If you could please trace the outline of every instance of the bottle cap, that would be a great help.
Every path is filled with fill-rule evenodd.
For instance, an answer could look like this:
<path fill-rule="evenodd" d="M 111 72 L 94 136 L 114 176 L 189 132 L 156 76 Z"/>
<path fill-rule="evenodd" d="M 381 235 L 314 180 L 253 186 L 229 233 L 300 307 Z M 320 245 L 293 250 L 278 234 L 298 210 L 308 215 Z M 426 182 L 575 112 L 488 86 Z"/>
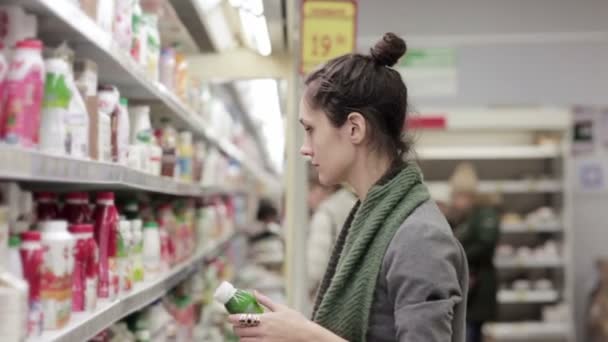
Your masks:
<path fill-rule="evenodd" d="M 97 195 L 96 199 L 99 200 L 114 200 L 114 193 L 112 192 L 98 192 Z"/>
<path fill-rule="evenodd" d="M 38 231 L 33 231 L 29 230 L 31 231 L 26 231 L 22 233 L 21 232 L 21 237 L 22 241 L 40 241 L 41 239 L 41 233 Z"/>
<path fill-rule="evenodd" d="M 69 227 L 69 231 L 74 234 L 83 233 L 93 233 L 94 231 L 93 225 L 91 224 L 74 224 Z"/>
<path fill-rule="evenodd" d="M 145 223 L 143 227 L 145 229 L 158 229 L 158 224 L 154 221 L 149 221 Z"/>
<path fill-rule="evenodd" d="M 21 244 L 21 240 L 19 236 L 14 234 L 11 234 L 9 240 L 9 247 L 19 247 Z"/>
<path fill-rule="evenodd" d="M 42 42 L 40 40 L 36 39 L 26 39 L 19 41 L 15 44 L 18 49 L 22 48 L 29 49 L 34 49 L 41 50 L 43 46 Z"/>
<path fill-rule="evenodd" d="M 216 290 L 214 294 L 215 299 L 223 304 L 225 304 L 236 294 L 237 290 L 233 285 L 228 282 L 225 281 L 224 280 Z"/>

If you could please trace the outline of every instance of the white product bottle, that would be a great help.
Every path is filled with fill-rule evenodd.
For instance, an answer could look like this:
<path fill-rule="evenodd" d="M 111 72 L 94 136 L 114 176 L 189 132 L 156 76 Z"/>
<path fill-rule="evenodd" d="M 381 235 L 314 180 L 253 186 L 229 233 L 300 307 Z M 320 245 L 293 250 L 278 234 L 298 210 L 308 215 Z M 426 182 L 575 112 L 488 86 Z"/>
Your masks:
<path fill-rule="evenodd" d="M 145 54 L 147 57 L 145 62 L 147 74 L 153 82 L 158 82 L 159 78 L 160 43 L 160 35 L 158 27 L 158 18 L 155 14 L 144 13 L 142 17 L 146 34 L 146 41 L 147 41 Z"/>
<path fill-rule="evenodd" d="M 112 34 L 113 29 L 115 0 L 104 0 L 102 1 L 97 1 L 97 24 L 105 31 Z"/>
<path fill-rule="evenodd" d="M 114 39 L 117 43 L 121 50 L 128 54 L 131 50 L 133 34 L 132 33 L 132 17 L 134 8 L 133 5 L 133 0 L 115 0 L 114 11 L 113 34 Z"/>
<path fill-rule="evenodd" d="M 144 274 L 146 281 L 157 277 L 160 271 L 161 261 L 161 240 L 158 225 L 155 221 L 145 222 L 143 229 L 143 254 Z"/>
<path fill-rule="evenodd" d="M 132 254 L 133 264 L 133 278 L 134 282 L 139 282 L 143 281 L 144 277 L 144 268 L 142 258 L 143 254 L 143 245 L 142 226 L 143 222 L 139 219 L 130 220 L 131 224 L 133 243 L 133 250 Z"/>
<path fill-rule="evenodd" d="M 130 291 L 132 288 L 133 279 L 131 246 L 133 241 L 131 231 L 131 222 L 123 219 L 121 219 L 119 223 L 119 229 L 121 245 L 118 246 L 118 258 L 121 287 L 121 291 L 126 292 Z"/>
<path fill-rule="evenodd" d="M 69 67 L 66 61 L 61 58 L 52 58 L 45 61 L 46 74 L 45 89 L 40 129 L 40 148 L 43 152 L 59 155 L 65 155 L 68 140 L 67 135 L 66 118 L 68 117 L 68 108 L 73 94 L 67 84 L 67 80 L 69 72 Z"/>
<path fill-rule="evenodd" d="M 112 86 L 103 86 L 99 88 L 98 95 L 99 123 L 99 130 L 98 135 L 100 150 L 101 160 L 107 162 L 112 162 L 112 116 L 118 105 L 120 96 L 116 88 Z"/>
<path fill-rule="evenodd" d="M 128 100 L 125 98 L 120 98 L 119 108 L 118 115 L 117 142 L 118 155 L 117 162 L 122 165 L 127 165 L 127 161 L 129 146 L 129 139 L 130 127 L 128 107 Z"/>
<path fill-rule="evenodd" d="M 70 155 L 76 158 L 89 159 L 90 152 L 89 149 L 89 118 L 86 105 L 80 91 L 78 91 L 72 70 L 69 68 L 68 86 L 72 94 L 71 100 L 69 104 L 68 113 L 66 123 L 69 139 L 67 147 Z"/>
<path fill-rule="evenodd" d="M 45 252 L 44 257 L 42 279 L 52 279 L 52 281 L 43 281 L 41 284 L 41 302 L 44 314 L 44 329 L 60 329 L 68 323 L 71 315 L 72 285 L 72 276 L 74 260 L 74 253 L 75 239 L 67 230 L 67 222 L 59 220 L 51 220 L 47 221 L 42 221 L 38 224 L 42 234 L 42 245 Z"/>
<path fill-rule="evenodd" d="M 130 144 L 137 144 L 140 137 L 147 135 L 152 135 L 152 132 L 150 116 L 150 106 L 133 106 L 129 108 L 130 122 Z"/>
<path fill-rule="evenodd" d="M 0 341 L 21 341 L 25 340 L 27 333 L 28 293 L 28 284 L 21 278 L 16 277 L 7 270 L 8 238 L 8 208 L 4 206 L 0 206 L 0 304 L 0 337 Z"/>
<path fill-rule="evenodd" d="M 22 263 L 19 249 L 21 244 L 21 241 L 18 235 L 12 234 L 9 239 L 9 250 L 8 254 L 9 266 L 9 271 L 15 276 L 20 279 L 24 279 L 23 274 L 23 267 Z"/>

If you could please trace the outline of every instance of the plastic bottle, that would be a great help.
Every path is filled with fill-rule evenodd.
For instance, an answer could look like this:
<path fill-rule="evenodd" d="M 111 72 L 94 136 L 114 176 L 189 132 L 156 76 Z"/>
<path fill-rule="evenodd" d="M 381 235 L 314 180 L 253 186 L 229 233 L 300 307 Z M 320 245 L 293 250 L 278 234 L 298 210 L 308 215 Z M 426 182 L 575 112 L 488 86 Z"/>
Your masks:
<path fill-rule="evenodd" d="M 129 147 L 129 141 L 130 127 L 128 107 L 128 100 L 125 98 L 120 98 L 120 101 L 116 118 L 117 122 L 116 136 L 117 152 L 116 162 L 123 165 L 127 165 L 127 159 Z"/>
<path fill-rule="evenodd" d="M 147 73 L 150 78 L 153 82 L 158 82 L 159 78 L 160 41 L 160 35 L 158 27 L 158 18 L 155 14 L 143 13 L 142 17 L 146 33 L 146 62 L 145 62 Z"/>
<path fill-rule="evenodd" d="M 21 240 L 19 236 L 12 233 L 9 238 L 9 249 L 8 258 L 9 270 L 14 276 L 18 278 L 23 279 L 23 267 L 19 251 L 21 243 Z"/>
<path fill-rule="evenodd" d="M 70 224 L 81 224 L 88 223 L 92 222 L 92 213 L 91 209 L 89 205 L 89 198 L 87 192 L 73 192 L 67 194 L 61 217 L 66 220 Z"/>
<path fill-rule="evenodd" d="M 72 290 L 73 254 L 75 240 L 67 230 L 67 222 L 59 220 L 39 221 L 39 227 L 42 234 L 41 239 L 44 252 L 42 271 L 41 290 L 40 294 L 44 318 L 44 329 L 59 329 L 66 325 L 70 319 L 71 311 Z"/>
<path fill-rule="evenodd" d="M 197 141 L 194 146 L 194 150 L 192 168 L 192 178 L 195 183 L 200 183 L 202 179 L 203 168 L 203 164 L 205 159 L 206 151 L 205 145 L 202 141 Z"/>
<path fill-rule="evenodd" d="M 141 171 L 148 172 L 149 168 L 149 151 L 150 139 L 152 135 L 152 130 L 150 120 L 150 106 L 133 106 L 129 108 L 130 121 L 129 148 L 129 153 L 128 157 L 129 161 L 128 165 L 133 168 L 137 169 Z"/>
<path fill-rule="evenodd" d="M 22 40 L 36 36 L 37 28 L 37 20 L 35 16 L 27 14 L 22 7 L 15 5 L 2 5 L 0 8 L 0 16 L 2 19 L 2 33 L 0 36 L 0 42 L 2 42 L 7 49 L 14 47 L 16 43 Z"/>
<path fill-rule="evenodd" d="M 69 155 L 76 158 L 89 159 L 90 154 L 89 137 L 89 129 L 90 123 L 86 103 L 81 93 L 77 88 L 73 73 L 71 68 L 69 68 L 69 75 L 67 79 L 67 84 L 72 95 L 70 99 L 66 120 L 67 132 L 68 136 L 67 149 Z"/>
<path fill-rule="evenodd" d="M 163 129 L 159 130 L 157 135 L 160 141 L 160 145 L 162 149 L 162 162 L 161 171 L 162 175 L 170 178 L 176 177 L 177 161 L 177 134 L 170 122 L 168 118 L 162 118 L 161 121 L 163 125 Z"/>
<path fill-rule="evenodd" d="M 114 194 L 111 192 L 101 192 L 97 194 L 96 205 L 93 216 L 94 219 L 95 237 L 99 250 L 99 275 L 98 298 L 108 298 L 112 300 L 118 295 L 119 289 L 119 278 L 116 271 L 117 267 L 116 262 L 116 253 L 118 229 L 118 212 L 114 204 Z"/>
<path fill-rule="evenodd" d="M 161 244 L 160 235 L 157 222 L 149 221 L 144 224 L 143 231 L 143 253 L 144 275 L 146 280 L 148 280 L 156 278 L 161 270 Z"/>
<path fill-rule="evenodd" d="M 188 96 L 188 65 L 186 57 L 183 53 L 175 53 L 175 77 L 176 93 L 182 100 L 186 101 Z"/>
<path fill-rule="evenodd" d="M 0 137 L 7 143 L 30 148 L 39 146 L 40 113 L 42 101 L 45 75 L 44 63 L 41 56 L 42 41 L 34 39 L 27 39 L 18 42 L 5 83 L 5 90 L 3 108 L 3 122 L 0 122 Z"/>
<path fill-rule="evenodd" d="M 179 241 L 179 230 L 178 223 L 173 211 L 173 209 L 170 203 L 165 203 L 159 207 L 159 211 L 158 222 L 160 226 L 159 230 L 161 239 L 161 257 L 164 263 L 168 265 L 173 265 L 181 260 L 181 256 L 183 252 L 180 239 Z"/>
<path fill-rule="evenodd" d="M 194 152 L 192 140 L 192 132 L 184 131 L 179 133 L 178 158 L 178 164 L 180 177 L 182 181 L 188 182 L 192 182 L 192 164 Z"/>
<path fill-rule="evenodd" d="M 162 160 L 162 153 L 163 155 L 162 149 L 159 144 L 156 138 L 152 135 L 150 143 L 148 146 L 148 167 L 147 172 L 156 176 L 161 176 Z"/>
<path fill-rule="evenodd" d="M 71 99 L 72 93 L 68 86 L 67 81 L 69 73 L 69 68 L 67 63 L 64 59 L 58 58 L 52 58 L 45 61 L 46 74 L 44 98 L 42 108 L 40 131 L 40 149 L 45 152 L 53 154 L 62 155 L 66 154 L 68 140 L 66 120 Z"/>
<path fill-rule="evenodd" d="M 4 94 L 4 90 L 6 78 L 9 70 L 9 65 L 5 50 L 5 46 L 1 41 L 0 43 L 0 94 Z M 1 127 L 1 122 L 4 122 L 3 118 L 4 118 L 3 114 L 4 113 L 0 112 L 0 125 Z M 4 107 L 1 104 L 3 102 L 0 102 L 0 107 L 0 108 Z"/>
<path fill-rule="evenodd" d="M 234 286 L 228 282 L 224 281 L 220 285 L 215 292 L 214 297 L 217 301 L 224 305 L 227 310 L 230 314 L 251 313 L 257 313 L 259 314 L 264 312 L 263 308 L 261 307 L 252 293 L 234 288 Z"/>
<path fill-rule="evenodd" d="M 97 268 L 98 254 L 98 248 L 93 236 L 94 228 L 92 224 L 72 224 L 69 229 L 76 241 L 74 256 L 75 259 L 74 266 L 72 288 L 72 309 L 75 313 L 84 311 L 91 312 L 95 310 L 97 299 L 98 267 Z"/>
<path fill-rule="evenodd" d="M 143 239 L 142 224 L 143 224 L 141 219 L 134 219 L 130 221 L 131 225 L 133 241 L 133 278 L 134 282 L 139 282 L 143 281 L 144 277 L 143 254 Z"/>
<path fill-rule="evenodd" d="M 132 28 L 133 4 L 133 0 L 115 0 L 114 12 L 113 35 L 116 42 L 121 49 L 128 53 L 131 51 L 133 37 Z"/>
<path fill-rule="evenodd" d="M 118 261 L 118 266 L 120 274 L 121 291 L 126 292 L 130 291 L 132 288 L 132 266 L 131 253 L 130 253 L 132 241 L 131 224 L 128 220 L 120 220 L 119 225 L 119 235 L 117 255 Z"/>
<path fill-rule="evenodd" d="M 140 65 L 145 66 L 145 51 L 147 51 L 146 29 L 145 31 L 142 15 L 143 17 L 143 12 L 139 0 L 133 0 L 132 24 L 132 28 L 133 40 L 131 48 L 131 55 Z"/>
<path fill-rule="evenodd" d="M 101 159 L 102 161 L 111 162 L 113 157 L 113 133 L 112 120 L 119 104 L 119 93 L 115 87 L 109 85 L 99 86 L 98 95 L 99 123 L 99 130 L 98 134 Z"/>
<path fill-rule="evenodd" d="M 171 91 L 175 91 L 175 77 L 176 67 L 175 50 L 169 47 L 167 47 L 162 49 L 160 57 L 160 74 L 159 72 L 160 81 L 165 87 Z"/>
<path fill-rule="evenodd" d="M 36 204 L 36 217 L 38 221 L 54 220 L 59 218 L 59 209 L 57 201 L 57 195 L 53 193 L 47 192 L 40 192 L 35 194 Z"/>
<path fill-rule="evenodd" d="M 29 285 L 28 305 L 29 309 L 27 326 L 28 336 L 34 337 L 41 335 L 44 325 L 44 319 L 40 296 L 42 267 L 44 255 L 41 242 L 41 233 L 38 231 L 28 231 L 21 234 L 22 243 L 20 247 L 20 254 L 23 267 L 24 278 L 26 279 Z"/>

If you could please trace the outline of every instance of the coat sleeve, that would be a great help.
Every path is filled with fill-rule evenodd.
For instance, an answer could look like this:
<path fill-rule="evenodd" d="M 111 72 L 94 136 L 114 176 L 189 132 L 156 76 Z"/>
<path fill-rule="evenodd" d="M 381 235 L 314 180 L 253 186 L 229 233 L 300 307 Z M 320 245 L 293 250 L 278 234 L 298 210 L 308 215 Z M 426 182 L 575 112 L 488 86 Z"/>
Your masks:
<path fill-rule="evenodd" d="M 418 220 L 410 222 L 406 221 L 396 234 L 388 248 L 383 264 L 387 285 L 388 295 L 393 304 L 396 331 L 399 342 L 434 342 L 461 341 L 464 333 L 464 316 L 467 308 L 463 303 L 466 299 L 468 272 L 464 251 L 456 239 L 447 228 L 432 222 Z"/>

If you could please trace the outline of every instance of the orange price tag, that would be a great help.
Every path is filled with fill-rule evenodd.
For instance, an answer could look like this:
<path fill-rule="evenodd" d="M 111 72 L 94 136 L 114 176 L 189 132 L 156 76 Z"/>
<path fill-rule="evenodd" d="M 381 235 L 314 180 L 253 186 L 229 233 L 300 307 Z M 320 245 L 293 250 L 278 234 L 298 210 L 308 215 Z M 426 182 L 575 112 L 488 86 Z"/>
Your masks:
<path fill-rule="evenodd" d="M 356 30 L 357 10 L 356 1 L 340 0 L 305 0 L 302 5 L 301 30 L 301 61 L 300 70 L 302 74 L 306 74 L 310 72 L 319 65 L 331 59 L 354 51 L 356 44 Z"/>

